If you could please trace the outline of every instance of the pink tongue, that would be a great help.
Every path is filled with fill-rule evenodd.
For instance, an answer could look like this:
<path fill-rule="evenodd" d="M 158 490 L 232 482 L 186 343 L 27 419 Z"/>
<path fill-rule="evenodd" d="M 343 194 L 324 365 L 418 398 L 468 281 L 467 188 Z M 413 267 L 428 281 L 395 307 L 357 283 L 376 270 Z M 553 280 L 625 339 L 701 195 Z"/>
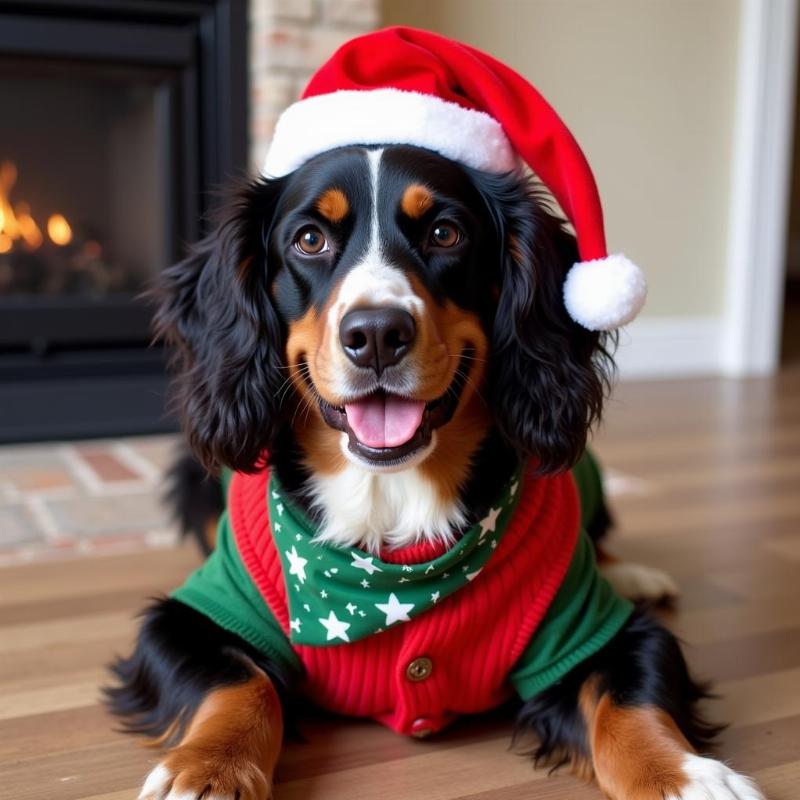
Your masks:
<path fill-rule="evenodd" d="M 368 447 L 379 448 L 400 446 L 411 440 L 421 423 L 425 408 L 425 401 L 415 401 L 381 393 L 371 396 L 367 399 L 344 405 L 349 425 L 360 442 Z"/>

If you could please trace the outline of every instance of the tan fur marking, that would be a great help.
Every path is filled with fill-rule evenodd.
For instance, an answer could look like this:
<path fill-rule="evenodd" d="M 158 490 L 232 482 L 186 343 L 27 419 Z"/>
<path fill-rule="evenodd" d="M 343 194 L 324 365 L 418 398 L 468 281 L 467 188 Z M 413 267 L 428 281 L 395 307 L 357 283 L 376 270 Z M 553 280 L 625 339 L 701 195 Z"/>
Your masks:
<path fill-rule="evenodd" d="M 317 201 L 316 206 L 321 215 L 333 223 L 337 223 L 343 220 L 349 212 L 350 206 L 348 199 L 342 190 L 337 188 L 330 188 L 325 191 Z"/>
<path fill-rule="evenodd" d="M 661 709 L 649 706 L 626 707 L 615 705 L 607 693 L 597 696 L 596 685 L 590 680 L 582 688 L 579 701 L 582 714 L 586 723 L 595 776 L 601 789 L 610 800 L 662 800 L 667 796 L 680 796 L 688 781 L 682 767 L 685 756 L 693 750 L 670 716 Z"/>
<path fill-rule="evenodd" d="M 424 302 L 426 313 L 423 318 L 415 320 L 417 325 L 417 341 L 410 357 L 416 359 L 421 373 L 421 397 L 431 400 L 442 396 L 451 384 L 459 365 L 462 352 L 468 347 L 474 350 L 472 360 L 467 363 L 467 377 L 459 405 L 450 422 L 437 430 L 437 448 L 420 466 L 420 472 L 436 486 L 440 497 L 447 502 L 455 501 L 468 474 L 471 459 L 490 427 L 491 419 L 488 407 L 480 393 L 483 382 L 488 351 L 488 343 L 479 319 L 450 301 L 438 305 L 417 277 L 409 276 L 413 290 Z"/>
<path fill-rule="evenodd" d="M 215 516 L 208 519 L 205 526 L 205 539 L 210 549 L 213 550 L 216 546 L 218 526 L 219 518 Z"/>
<path fill-rule="evenodd" d="M 327 390 L 325 375 L 332 371 L 328 358 L 329 351 L 326 321 L 329 307 L 336 297 L 336 290 L 329 301 L 319 314 L 312 308 L 300 319 L 290 324 L 287 340 L 287 361 L 290 371 L 290 378 L 300 398 L 298 407 L 293 411 L 291 423 L 296 437 L 306 456 L 305 462 L 313 472 L 327 474 L 341 470 L 346 464 L 339 442 L 341 434 L 328 426 L 321 417 L 317 401 L 300 372 L 299 364 L 304 358 L 314 384 L 330 399 L 333 394 Z"/>
<path fill-rule="evenodd" d="M 405 190 L 401 200 L 401 209 L 405 215 L 414 220 L 419 219 L 432 207 L 434 200 L 432 193 L 428 188 L 420 184 L 411 184 Z"/>
<path fill-rule="evenodd" d="M 255 675 L 244 683 L 211 691 L 199 707 L 180 744 L 168 753 L 162 764 L 174 778 L 171 791 L 181 796 L 237 796 L 244 800 L 261 800 L 270 795 L 273 771 L 280 752 L 283 730 L 281 706 L 271 680 L 258 669 Z"/>

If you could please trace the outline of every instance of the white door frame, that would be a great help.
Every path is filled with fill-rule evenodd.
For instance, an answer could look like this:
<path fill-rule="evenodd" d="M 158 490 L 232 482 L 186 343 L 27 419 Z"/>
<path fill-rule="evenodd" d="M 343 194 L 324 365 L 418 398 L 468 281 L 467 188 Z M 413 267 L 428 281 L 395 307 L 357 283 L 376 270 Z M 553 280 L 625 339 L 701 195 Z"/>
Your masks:
<path fill-rule="evenodd" d="M 727 271 L 722 356 L 723 372 L 734 376 L 770 374 L 778 365 L 786 259 L 786 245 L 793 143 L 797 45 L 798 0 L 741 0 L 740 32 Z"/>

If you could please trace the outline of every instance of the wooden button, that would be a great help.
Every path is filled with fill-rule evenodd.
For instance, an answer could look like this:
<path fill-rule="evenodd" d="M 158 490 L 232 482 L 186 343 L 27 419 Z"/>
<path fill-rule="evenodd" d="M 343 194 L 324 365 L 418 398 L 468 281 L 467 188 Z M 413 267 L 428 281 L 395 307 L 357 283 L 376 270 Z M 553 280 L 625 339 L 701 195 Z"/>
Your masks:
<path fill-rule="evenodd" d="M 415 738 L 425 738 L 429 736 L 433 733 L 433 729 L 431 721 L 425 718 L 419 718 L 412 723 L 411 730 L 411 736 Z"/>
<path fill-rule="evenodd" d="M 418 682 L 426 679 L 432 673 L 433 664 L 430 658 L 426 657 L 418 657 L 409 663 L 406 670 L 406 675 L 409 680 L 413 682 Z"/>

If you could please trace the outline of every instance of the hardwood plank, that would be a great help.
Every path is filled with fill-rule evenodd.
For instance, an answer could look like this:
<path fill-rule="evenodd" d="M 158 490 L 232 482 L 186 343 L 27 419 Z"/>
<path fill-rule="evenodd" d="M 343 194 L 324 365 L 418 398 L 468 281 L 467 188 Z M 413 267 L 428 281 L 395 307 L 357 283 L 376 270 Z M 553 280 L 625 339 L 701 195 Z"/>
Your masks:
<path fill-rule="evenodd" d="M 797 788 L 800 784 L 800 760 L 785 765 L 756 772 L 753 776 L 758 782 L 770 800 L 794 800 L 797 796 Z"/>
<path fill-rule="evenodd" d="M 99 556 L 55 562 L 45 562 L 6 568 L 0 586 L 0 623 L 4 620 L 2 606 L 7 605 L 15 606 L 21 603 L 80 597 L 96 597 L 120 590 L 142 590 L 143 581 L 167 591 L 177 585 L 199 563 L 199 559 L 192 549 L 187 547 L 173 550 L 139 552 L 115 556 Z"/>

